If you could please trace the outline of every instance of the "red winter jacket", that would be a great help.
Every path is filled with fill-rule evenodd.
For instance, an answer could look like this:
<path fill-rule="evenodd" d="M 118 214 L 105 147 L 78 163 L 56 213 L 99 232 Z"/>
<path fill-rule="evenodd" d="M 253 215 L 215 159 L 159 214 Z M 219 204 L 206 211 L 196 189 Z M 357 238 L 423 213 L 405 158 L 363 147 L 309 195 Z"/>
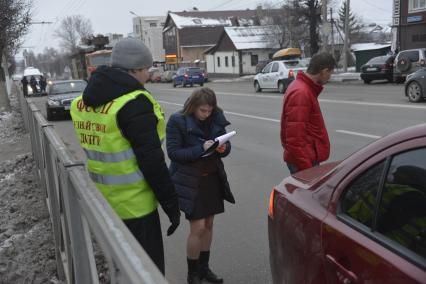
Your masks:
<path fill-rule="evenodd" d="M 329 139 L 322 114 L 319 106 L 318 97 L 323 88 L 321 85 L 315 82 L 303 73 L 299 73 L 295 81 L 290 84 L 284 96 L 283 110 L 281 117 L 281 140 L 284 150 L 284 161 L 296 166 L 298 170 L 302 170 L 312 167 L 314 162 L 322 162 L 328 159 L 330 152 L 330 144 Z"/>

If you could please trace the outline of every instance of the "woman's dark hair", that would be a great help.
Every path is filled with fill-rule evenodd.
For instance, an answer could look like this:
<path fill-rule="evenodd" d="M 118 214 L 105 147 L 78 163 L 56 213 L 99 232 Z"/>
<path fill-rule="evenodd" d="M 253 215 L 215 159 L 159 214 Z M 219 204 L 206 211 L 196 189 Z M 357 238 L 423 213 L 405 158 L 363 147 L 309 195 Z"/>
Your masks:
<path fill-rule="evenodd" d="M 336 66 L 336 62 L 332 55 L 328 53 L 324 52 L 320 53 L 318 53 L 313 56 L 310 61 L 309 65 L 307 69 L 307 73 L 313 75 L 319 74 L 322 70 L 326 69 L 333 70 Z"/>
<path fill-rule="evenodd" d="M 196 110 L 199 106 L 206 105 L 213 107 L 213 112 L 218 110 L 221 111 L 221 110 L 217 105 L 217 101 L 216 96 L 213 90 L 209 88 L 205 87 L 194 90 L 190 96 L 186 101 L 182 110 L 182 114 L 185 115 L 192 115 Z"/>

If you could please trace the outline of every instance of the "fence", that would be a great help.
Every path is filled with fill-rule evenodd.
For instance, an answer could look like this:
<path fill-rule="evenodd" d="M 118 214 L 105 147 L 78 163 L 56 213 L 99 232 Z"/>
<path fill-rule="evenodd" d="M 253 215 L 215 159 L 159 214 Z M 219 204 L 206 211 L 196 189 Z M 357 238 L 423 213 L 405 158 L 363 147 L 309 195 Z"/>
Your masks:
<path fill-rule="evenodd" d="M 53 126 L 45 120 L 37 106 L 23 97 L 22 93 L 18 92 L 19 100 L 25 126 L 30 135 L 33 156 L 36 164 L 39 182 L 46 192 L 46 202 L 50 215 L 54 236 L 58 272 L 59 278 L 69 283 L 100 283 L 94 255 L 93 238 L 107 261 L 111 283 L 168 283 L 124 224 L 115 213 L 87 175 L 83 162 L 75 161 L 60 138 L 56 133 Z"/>

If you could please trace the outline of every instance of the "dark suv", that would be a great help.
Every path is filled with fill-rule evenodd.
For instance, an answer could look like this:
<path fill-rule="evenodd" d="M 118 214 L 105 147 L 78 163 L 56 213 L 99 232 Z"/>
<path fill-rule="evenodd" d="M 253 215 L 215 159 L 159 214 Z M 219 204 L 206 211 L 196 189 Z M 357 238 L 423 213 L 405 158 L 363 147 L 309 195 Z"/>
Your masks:
<path fill-rule="evenodd" d="M 405 50 L 398 53 L 395 59 L 394 66 L 394 82 L 399 83 L 404 82 L 407 75 L 413 73 L 418 70 L 422 68 L 426 67 L 426 48 L 419 48 L 417 49 Z"/>

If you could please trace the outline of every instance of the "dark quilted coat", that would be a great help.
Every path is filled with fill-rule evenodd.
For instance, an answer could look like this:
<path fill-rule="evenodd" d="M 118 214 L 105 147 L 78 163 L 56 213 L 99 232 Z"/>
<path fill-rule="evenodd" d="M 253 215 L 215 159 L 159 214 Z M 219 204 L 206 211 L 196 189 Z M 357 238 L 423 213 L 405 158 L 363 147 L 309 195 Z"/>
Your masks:
<path fill-rule="evenodd" d="M 290 84 L 285 94 L 282 114 L 281 119 L 281 140 L 284 151 L 284 160 L 288 163 L 295 165 L 300 170 L 312 167 L 314 162 L 322 162 L 328 159 L 330 152 L 330 144 L 328 135 L 318 100 L 318 97 L 323 87 L 309 78 L 305 73 L 299 73 L 296 80 Z"/>
<path fill-rule="evenodd" d="M 199 126 L 193 116 L 185 116 L 179 112 L 172 115 L 167 123 L 166 136 L 167 152 L 171 162 L 169 170 L 177 192 L 179 197 L 179 204 L 182 211 L 190 215 L 194 207 L 194 202 L 198 189 L 199 182 L 202 174 L 198 166 L 203 152 L 203 144 L 205 140 L 209 140 L 226 133 L 225 127 L 230 124 L 226 119 L 222 112 L 216 111 L 212 113 L 212 120 L 210 132 L 207 136 Z M 223 199 L 231 203 L 235 203 L 235 201 L 229 185 L 223 162 L 221 158 L 225 157 L 230 153 L 231 145 L 228 141 L 226 151 L 221 154 L 215 152 L 215 162 L 217 166 L 217 171 L 222 185 L 223 193 Z"/>

